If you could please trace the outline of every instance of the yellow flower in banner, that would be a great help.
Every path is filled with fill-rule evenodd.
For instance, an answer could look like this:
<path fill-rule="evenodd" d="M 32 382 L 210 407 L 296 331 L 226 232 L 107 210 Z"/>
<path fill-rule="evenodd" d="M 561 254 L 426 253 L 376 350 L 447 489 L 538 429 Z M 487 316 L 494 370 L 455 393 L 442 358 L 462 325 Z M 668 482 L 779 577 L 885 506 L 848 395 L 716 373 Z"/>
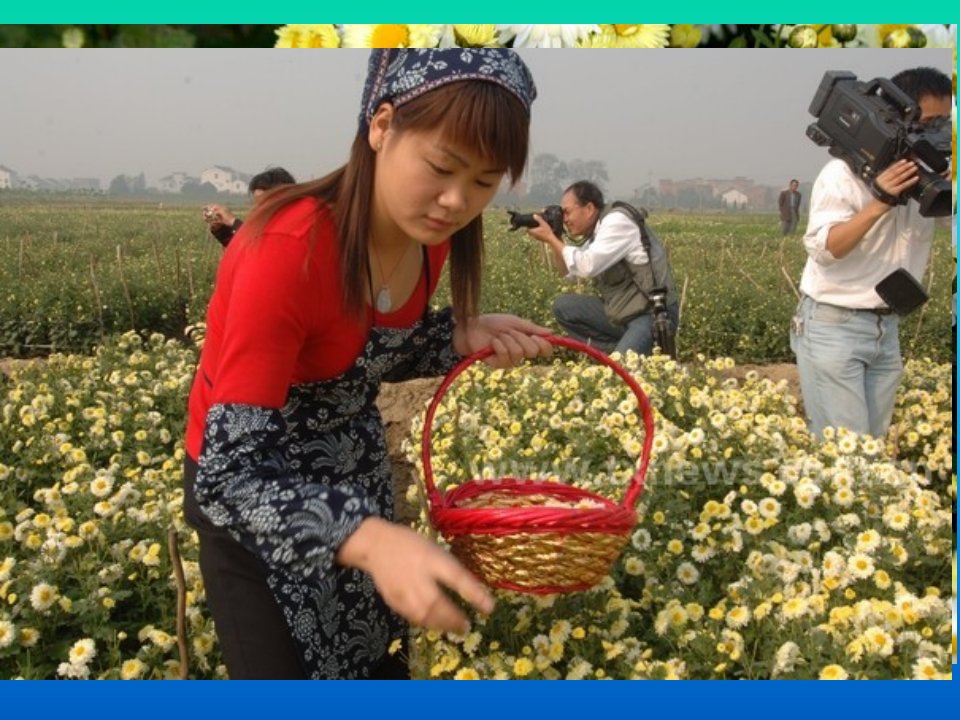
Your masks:
<path fill-rule="evenodd" d="M 340 38 L 333 24 L 288 24 L 276 29 L 277 40 L 275 44 L 275 48 L 340 48 Z"/>
<path fill-rule="evenodd" d="M 473 47 L 487 47 L 499 45 L 497 38 L 497 32 L 496 25 L 490 24 L 457 24 L 453 26 L 455 35 L 459 40 L 461 45 Z"/>
<path fill-rule="evenodd" d="M 672 28 L 670 38 L 670 47 L 681 48 L 691 48 L 696 47 L 700 44 L 702 37 L 702 33 L 700 29 L 693 25 L 687 24 L 675 24 Z"/>
<path fill-rule="evenodd" d="M 457 680 L 480 680 L 480 675 L 474 668 L 462 668 L 456 672 L 454 679 Z"/>
<path fill-rule="evenodd" d="M 398 47 L 437 47 L 443 30 L 440 25 L 343 25 L 343 47 L 385 48 Z"/>
<path fill-rule="evenodd" d="M 581 39 L 577 46 L 586 48 L 665 48 L 670 40 L 670 26 L 659 24 L 604 24 L 599 26 L 599 32 Z"/>
<path fill-rule="evenodd" d="M 81 28 L 73 27 L 69 27 L 63 31 L 61 39 L 64 48 L 80 48 L 84 47 L 86 40 L 84 32 Z"/>

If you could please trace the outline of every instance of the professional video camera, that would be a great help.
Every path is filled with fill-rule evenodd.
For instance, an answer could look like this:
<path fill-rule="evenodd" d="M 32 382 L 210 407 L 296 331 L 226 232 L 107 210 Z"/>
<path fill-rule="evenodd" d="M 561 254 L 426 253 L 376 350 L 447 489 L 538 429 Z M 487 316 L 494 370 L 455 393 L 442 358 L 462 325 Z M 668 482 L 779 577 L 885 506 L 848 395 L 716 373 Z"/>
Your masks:
<path fill-rule="evenodd" d="M 887 78 L 877 78 L 867 83 L 858 81 L 855 74 L 845 71 L 827 71 L 808 110 L 818 120 L 807 127 L 806 135 L 818 145 L 829 147 L 830 154 L 842 159 L 869 185 L 874 195 L 885 202 L 896 201 L 875 184 L 876 176 L 892 163 L 905 158 L 916 162 L 920 181 L 898 199 L 899 204 L 906 204 L 909 197 L 920 204 L 920 214 L 927 217 L 949 216 L 952 212 L 952 185 L 940 175 L 949 165 L 952 152 L 952 128 L 950 118 L 940 118 L 928 123 L 919 123 L 920 109 L 917 103 Z"/>
<path fill-rule="evenodd" d="M 542 216 L 549 226 L 556 237 L 562 240 L 564 231 L 563 210 L 561 206 L 557 205 L 551 205 L 546 207 L 542 213 L 536 213 Z M 534 216 L 534 213 L 524 214 L 517 211 L 507 210 L 510 217 L 510 231 L 523 227 L 528 228 L 535 228 L 539 226 L 537 220 Z"/>
<path fill-rule="evenodd" d="M 649 296 L 653 306 L 653 337 L 654 341 L 664 354 L 674 359 L 677 357 L 675 334 L 675 329 L 667 312 L 666 299 L 668 290 L 664 287 L 657 287 L 652 290 Z"/>

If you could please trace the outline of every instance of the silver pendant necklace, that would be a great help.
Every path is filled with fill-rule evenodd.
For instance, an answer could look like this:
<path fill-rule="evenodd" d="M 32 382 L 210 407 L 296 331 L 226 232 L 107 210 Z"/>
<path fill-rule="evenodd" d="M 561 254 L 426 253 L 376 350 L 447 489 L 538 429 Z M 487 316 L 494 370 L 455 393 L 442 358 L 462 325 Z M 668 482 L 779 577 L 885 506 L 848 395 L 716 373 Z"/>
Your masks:
<path fill-rule="evenodd" d="M 389 287 L 383 286 L 378 293 L 376 297 L 376 308 L 379 313 L 387 313 L 392 307 L 392 299 Z"/>
<path fill-rule="evenodd" d="M 390 280 L 395 273 L 406 256 L 410 248 L 414 243 L 410 242 L 400 257 L 389 275 L 383 274 L 383 268 L 382 261 L 378 253 L 374 253 L 377 259 L 377 263 L 380 270 L 382 285 L 375 298 L 375 307 L 378 312 L 382 314 L 389 312 L 393 307 L 391 291 L 388 285 Z"/>

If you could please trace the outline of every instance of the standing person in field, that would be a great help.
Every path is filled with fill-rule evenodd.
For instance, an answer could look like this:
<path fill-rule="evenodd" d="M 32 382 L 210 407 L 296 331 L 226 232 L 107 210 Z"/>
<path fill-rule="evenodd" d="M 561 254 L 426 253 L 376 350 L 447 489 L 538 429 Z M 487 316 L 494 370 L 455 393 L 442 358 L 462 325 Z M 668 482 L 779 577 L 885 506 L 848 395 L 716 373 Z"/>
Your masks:
<path fill-rule="evenodd" d="M 483 585 L 443 549 L 408 528 L 391 522 L 394 501 L 385 434 L 375 401 L 381 381 L 443 374 L 465 355 L 492 346 L 491 365 L 506 366 L 550 353 L 547 330 L 510 315 L 478 315 L 483 239 L 481 214 L 508 173 L 514 183 L 525 167 L 534 81 L 519 56 L 507 48 L 448 50 L 375 50 L 371 55 L 357 132 L 347 164 L 322 179 L 278 190 L 259 204 L 223 257 L 208 312 L 208 332 L 190 397 L 185 472 L 185 517 L 199 532 L 201 569 L 228 670 L 232 678 L 379 678 L 407 676 L 406 666 L 387 648 L 405 633 L 405 622 L 443 631 L 467 631 L 467 618 L 446 593 L 452 592 L 481 612 L 490 612 L 494 601 Z M 434 311 L 429 302 L 449 254 L 453 309 Z"/>
<path fill-rule="evenodd" d="M 204 207 L 204 217 L 214 237 L 225 249 L 242 225 L 242 220 L 234 215 L 224 206 L 217 203 Z M 279 186 L 296 183 L 294 178 L 286 169 L 279 167 L 272 167 L 254 176 L 249 182 L 248 190 L 253 200 L 254 207 L 263 198 L 267 191 Z"/>
<path fill-rule="evenodd" d="M 919 181 L 917 165 L 910 159 L 899 159 L 880 171 L 869 187 L 842 158 L 829 161 L 821 171 L 812 189 L 808 226 L 803 240 L 808 256 L 800 281 L 802 300 L 792 320 L 790 338 L 797 361 L 802 396 L 811 431 L 820 436 L 826 427 L 839 427 L 880 438 L 885 436 L 890 424 L 903 367 L 899 339 L 899 318 L 874 289 L 881 280 L 902 267 L 915 278 L 924 277 L 934 235 L 934 219 L 921 216 L 917 202 L 899 203 Z M 900 72 L 890 80 L 918 104 L 922 124 L 951 116 L 952 80 L 934 68 L 918 68 Z"/>
<path fill-rule="evenodd" d="M 799 212 L 801 200 L 801 193 L 798 191 L 799 183 L 797 179 L 791 179 L 788 188 L 782 191 L 779 196 L 778 201 L 780 220 L 781 232 L 783 236 L 792 235 L 796 230 L 799 220 Z"/>

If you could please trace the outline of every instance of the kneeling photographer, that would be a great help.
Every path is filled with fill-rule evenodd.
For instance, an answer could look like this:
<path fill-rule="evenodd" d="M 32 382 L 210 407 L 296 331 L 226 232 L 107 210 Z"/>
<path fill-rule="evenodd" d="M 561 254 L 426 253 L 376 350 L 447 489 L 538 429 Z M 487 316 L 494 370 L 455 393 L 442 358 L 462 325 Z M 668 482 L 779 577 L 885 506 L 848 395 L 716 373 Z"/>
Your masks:
<path fill-rule="evenodd" d="M 796 355 L 804 404 L 811 431 L 820 436 L 827 425 L 883 438 L 890 426 L 896 391 L 903 370 L 898 333 L 899 318 L 922 304 L 927 297 L 919 282 L 924 275 L 933 243 L 934 217 L 949 215 L 952 206 L 949 179 L 951 92 L 951 79 L 934 68 L 915 68 L 863 84 L 848 72 L 827 72 L 809 109 L 818 120 L 807 129 L 808 136 L 836 157 L 824 166 L 813 186 L 808 226 L 803 240 L 808 256 L 800 284 L 803 298 L 791 324 L 790 343 Z"/>
<path fill-rule="evenodd" d="M 607 352 L 634 350 L 640 354 L 651 354 L 655 342 L 663 352 L 675 358 L 676 352 L 674 337 L 679 321 L 678 297 L 665 249 L 645 223 L 646 214 L 625 203 L 615 203 L 606 208 L 602 193 L 596 185 L 587 181 L 579 181 L 566 188 L 559 208 L 553 206 L 540 215 L 533 215 L 538 225 L 528 230 L 528 235 L 548 245 L 555 268 L 569 280 L 592 277 L 601 297 L 572 294 L 562 294 L 553 303 L 553 312 L 558 322 L 570 336 Z M 581 247 L 565 245 L 561 237 L 564 224 L 571 235 L 587 238 Z"/>

